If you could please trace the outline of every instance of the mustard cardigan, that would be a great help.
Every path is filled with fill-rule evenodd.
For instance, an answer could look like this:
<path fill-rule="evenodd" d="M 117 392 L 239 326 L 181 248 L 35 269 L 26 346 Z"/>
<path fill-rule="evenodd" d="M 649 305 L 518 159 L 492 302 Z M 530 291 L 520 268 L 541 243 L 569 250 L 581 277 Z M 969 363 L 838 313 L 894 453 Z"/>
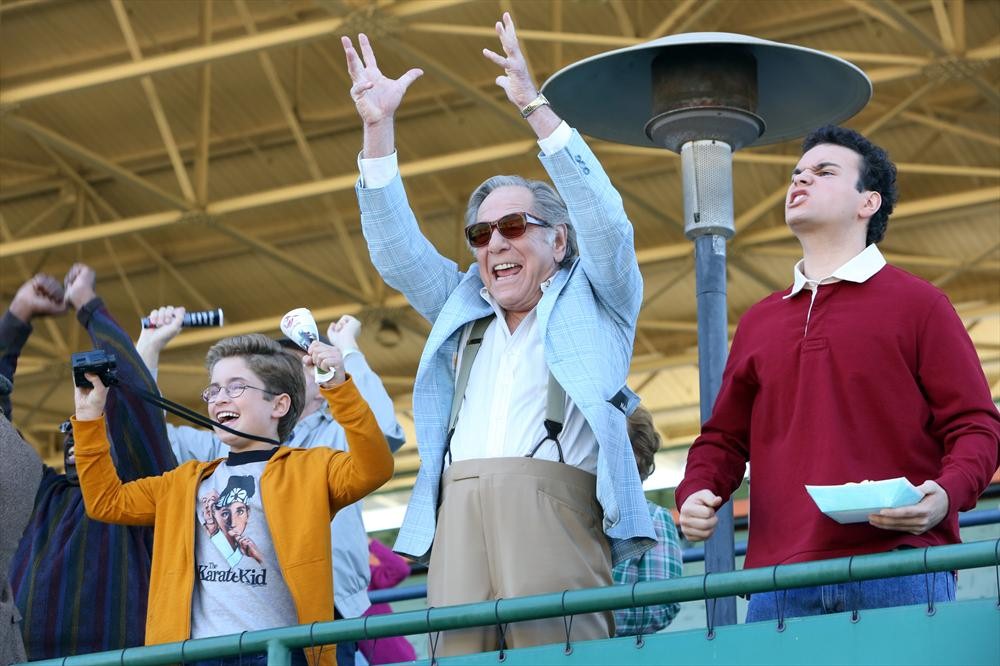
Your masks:
<path fill-rule="evenodd" d="M 262 499 L 280 567 L 296 607 L 300 625 L 334 618 L 332 559 L 330 547 L 330 520 L 337 511 L 375 490 L 393 476 L 393 460 L 389 447 L 367 403 L 363 399 L 351 379 L 333 389 L 321 389 L 333 416 L 345 429 L 350 453 L 325 448 L 297 449 L 281 447 L 268 462 L 261 478 Z M 190 461 L 164 474 L 121 484 L 112 460 L 103 418 L 73 422 L 78 474 L 87 514 L 94 519 L 125 525 L 154 525 L 155 531 L 145 638 L 146 645 L 180 641 L 190 638 L 191 606 L 195 579 L 194 542 L 195 497 L 200 482 L 212 473 L 221 460 L 210 462 Z M 323 649 L 320 664 L 335 665 L 335 648 Z"/>

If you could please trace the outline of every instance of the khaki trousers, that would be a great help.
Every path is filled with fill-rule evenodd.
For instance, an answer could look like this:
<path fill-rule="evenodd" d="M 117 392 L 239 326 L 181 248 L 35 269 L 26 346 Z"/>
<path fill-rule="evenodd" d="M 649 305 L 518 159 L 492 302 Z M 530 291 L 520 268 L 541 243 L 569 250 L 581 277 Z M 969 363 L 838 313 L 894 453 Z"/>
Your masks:
<path fill-rule="evenodd" d="M 457 461 L 446 470 L 442 482 L 442 497 L 428 573 L 428 605 L 438 607 L 612 584 L 610 547 L 602 529 L 602 512 L 596 498 L 596 477 L 569 465 L 523 457 Z M 441 632 L 435 650 L 437 657 L 499 650 L 499 628 L 495 626 Z M 504 647 L 510 649 L 566 641 L 566 631 L 562 617 L 509 624 L 504 635 Z M 571 641 L 607 638 L 615 634 L 612 612 L 574 616 L 571 631 Z"/>

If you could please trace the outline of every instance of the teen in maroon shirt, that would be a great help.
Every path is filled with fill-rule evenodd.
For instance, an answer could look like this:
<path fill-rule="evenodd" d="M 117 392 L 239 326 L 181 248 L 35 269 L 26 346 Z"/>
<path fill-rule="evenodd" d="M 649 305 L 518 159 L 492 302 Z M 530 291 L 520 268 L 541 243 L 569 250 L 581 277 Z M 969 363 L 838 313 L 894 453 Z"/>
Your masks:
<path fill-rule="evenodd" d="M 997 467 L 1000 419 L 972 342 L 947 297 L 931 284 L 887 264 L 875 244 L 881 240 L 896 198 L 895 169 L 885 152 L 854 131 L 827 126 L 807 136 L 785 200 L 786 222 L 802 245 L 804 258 L 795 267 L 793 289 L 773 294 L 751 308 L 739 322 L 713 414 L 689 452 L 684 480 L 675 492 L 682 530 L 689 540 L 708 539 L 717 525 L 715 511 L 741 483 L 748 460 L 752 471 L 750 494 L 751 517 L 746 568 L 959 542 L 957 511 L 972 509 Z M 925 602 L 928 583 L 922 575 L 752 595 L 746 621 L 774 618 L 783 604 L 785 617 Z M 829 485 L 906 476 L 925 496 L 914 506 L 879 511 L 865 523 L 842 525 L 822 514 L 805 491 L 805 484 Z M 954 599 L 954 576 L 940 573 L 933 580 L 936 600 Z"/>

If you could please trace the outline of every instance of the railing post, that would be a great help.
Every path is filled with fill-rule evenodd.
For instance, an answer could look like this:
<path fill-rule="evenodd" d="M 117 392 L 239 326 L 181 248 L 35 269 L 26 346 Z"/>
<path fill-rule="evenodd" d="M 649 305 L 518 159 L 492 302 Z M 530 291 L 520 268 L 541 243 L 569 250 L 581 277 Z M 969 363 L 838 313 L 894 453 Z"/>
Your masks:
<path fill-rule="evenodd" d="M 289 648 L 279 641 L 273 640 L 268 642 L 267 657 L 268 666 L 291 666 L 291 656 Z"/>

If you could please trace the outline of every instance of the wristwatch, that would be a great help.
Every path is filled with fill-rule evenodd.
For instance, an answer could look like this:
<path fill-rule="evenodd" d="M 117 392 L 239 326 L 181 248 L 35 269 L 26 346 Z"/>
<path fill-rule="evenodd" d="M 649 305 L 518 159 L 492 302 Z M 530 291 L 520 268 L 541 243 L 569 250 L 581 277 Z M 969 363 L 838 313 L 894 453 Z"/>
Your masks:
<path fill-rule="evenodd" d="M 526 119 L 529 115 L 542 106 L 546 106 L 551 104 L 543 94 L 539 93 L 536 98 L 535 98 L 526 105 L 520 109 L 521 116 Z"/>

